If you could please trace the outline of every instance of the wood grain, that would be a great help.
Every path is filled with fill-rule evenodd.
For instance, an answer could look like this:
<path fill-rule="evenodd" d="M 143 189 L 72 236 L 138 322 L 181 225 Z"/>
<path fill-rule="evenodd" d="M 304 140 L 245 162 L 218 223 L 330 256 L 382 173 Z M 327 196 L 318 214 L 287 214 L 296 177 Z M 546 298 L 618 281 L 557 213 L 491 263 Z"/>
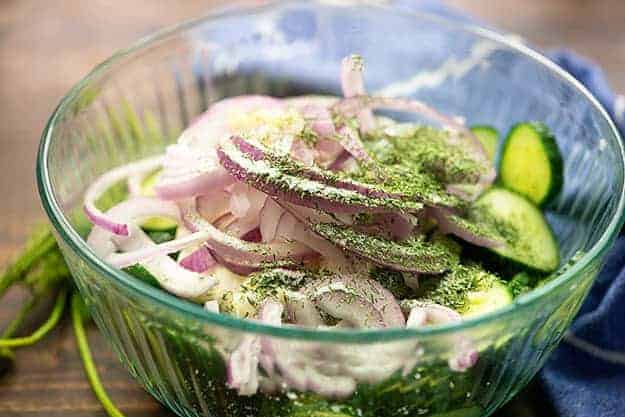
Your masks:
<path fill-rule="evenodd" d="M 53 1 L 29 0 L 1 0 L 0 5 L 0 158 L 2 203 L 0 207 L 0 264 L 5 263 L 19 247 L 30 227 L 43 219 L 36 192 L 33 172 L 36 149 L 45 121 L 62 95 L 90 69 L 117 49 L 150 32 L 179 21 L 204 14 L 217 1 L 117 0 L 75 0 Z M 625 3 L 621 0 L 500 0 L 496 1 L 450 0 L 452 4 L 506 30 L 519 33 L 542 47 L 566 45 L 590 57 L 604 67 L 613 86 L 625 93 L 625 77 L 621 74 L 625 64 Z M 92 417 L 105 415 L 90 392 L 74 345 L 71 325 L 64 323 L 37 347 L 20 350 L 15 371 L 0 379 L 0 417 Z M 153 400 L 124 371 L 94 328 L 89 332 L 98 369 L 112 397 L 128 417 L 168 416 L 172 415 Z M 23 295 L 18 291 L 13 291 L 0 304 L 0 321 L 8 320 Z M 501 412 L 501 416 L 517 414 L 509 409 Z"/>

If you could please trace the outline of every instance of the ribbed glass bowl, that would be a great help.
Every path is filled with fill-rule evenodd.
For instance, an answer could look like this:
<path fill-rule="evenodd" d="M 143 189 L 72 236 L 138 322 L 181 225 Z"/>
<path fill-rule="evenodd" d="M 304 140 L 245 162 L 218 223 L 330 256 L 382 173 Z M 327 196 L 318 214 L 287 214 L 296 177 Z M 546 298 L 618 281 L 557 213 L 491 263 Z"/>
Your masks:
<path fill-rule="evenodd" d="M 482 29 L 462 25 L 426 15 L 408 13 L 382 7 L 340 3 L 282 2 L 264 7 L 231 9 L 152 36 L 117 54 L 97 68 L 68 93 L 54 113 L 43 134 L 36 172 L 41 198 L 67 262 L 95 320 L 130 373 L 157 399 L 182 416 L 404 416 L 487 416 L 516 393 L 532 378 L 562 337 L 583 300 L 623 221 L 623 150 L 615 128 L 595 99 L 579 84 L 539 54 L 514 41 Z M 99 175 L 112 167 L 164 151 L 191 120 L 220 98 L 241 94 L 288 95 L 339 92 L 338 77 L 341 56 L 359 52 L 365 59 L 367 89 L 378 94 L 408 96 L 424 100 L 449 115 L 463 115 L 469 124 L 491 124 L 504 133 L 516 121 L 541 120 L 554 131 L 565 160 L 565 187 L 559 198 L 548 207 L 548 218 L 553 227 L 566 261 L 578 250 L 585 252 L 581 259 L 555 279 L 503 309 L 459 324 L 415 330 L 328 331 L 268 326 L 213 313 L 147 285 L 104 263 L 85 245 L 81 202 L 84 189 Z M 352 352 L 330 365 L 357 367 L 362 373 L 356 393 L 339 400 L 302 392 L 287 381 L 272 395 L 239 396 L 225 385 L 226 371 L 224 359 L 245 337 L 256 335 L 297 350 L 305 347 L 320 352 Z M 479 362 L 465 373 L 453 372 L 446 366 L 460 340 L 470 340 L 479 350 Z M 398 350 L 411 350 L 410 360 L 396 354 Z M 324 387 L 332 392 L 332 378 Z"/>

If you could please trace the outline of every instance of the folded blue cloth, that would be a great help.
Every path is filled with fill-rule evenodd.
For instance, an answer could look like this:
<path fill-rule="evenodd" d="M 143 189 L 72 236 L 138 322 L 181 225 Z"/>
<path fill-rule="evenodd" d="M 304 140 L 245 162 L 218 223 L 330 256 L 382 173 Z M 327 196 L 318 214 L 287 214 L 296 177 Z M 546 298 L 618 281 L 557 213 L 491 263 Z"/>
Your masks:
<path fill-rule="evenodd" d="M 605 264 L 565 339 L 550 358 L 538 378 L 545 400 L 552 404 L 557 416 L 568 417 L 625 417 L 625 235 L 621 234 L 614 247 L 608 255 Z M 554 50 L 547 53 L 550 58 L 586 86 L 602 104 L 614 120 L 621 133 L 625 138 L 625 96 L 618 96 L 610 88 L 602 70 L 594 63 L 567 50 Z M 439 1 L 427 0 L 417 2 L 409 0 L 397 0 L 397 7 L 410 7 L 469 22 L 473 19 L 448 7 Z"/>

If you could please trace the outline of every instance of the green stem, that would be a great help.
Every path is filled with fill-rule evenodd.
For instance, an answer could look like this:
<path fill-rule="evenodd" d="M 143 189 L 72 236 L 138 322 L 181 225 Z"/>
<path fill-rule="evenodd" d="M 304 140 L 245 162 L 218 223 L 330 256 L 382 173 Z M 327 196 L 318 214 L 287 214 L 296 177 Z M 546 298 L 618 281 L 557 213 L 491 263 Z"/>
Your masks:
<path fill-rule="evenodd" d="M 0 340 L 3 339 L 11 338 L 17 331 L 22 325 L 27 316 L 36 304 L 37 297 L 30 297 L 20 308 L 17 314 L 4 330 L 0 336 Z"/>
<path fill-rule="evenodd" d="M 11 285 L 23 278 L 24 274 L 44 255 L 56 247 L 56 242 L 49 228 L 46 227 L 33 235 L 20 255 L 14 262 L 4 273 L 0 278 L 0 297 L 4 294 Z"/>
<path fill-rule="evenodd" d="M 102 405 L 106 412 L 111 417 L 124 417 L 120 410 L 117 409 L 107 394 L 99 378 L 90 350 L 87 337 L 85 332 L 83 310 L 84 312 L 84 304 L 78 293 L 73 293 L 71 301 L 71 313 L 74 330 L 79 352 L 82 360 L 85 371 L 93 391 L 95 395 Z"/>
<path fill-rule="evenodd" d="M 61 318 L 63 313 L 67 298 L 67 289 L 64 288 L 60 290 L 53 309 L 47 320 L 36 330 L 30 336 L 8 339 L 0 339 L 0 347 L 19 347 L 28 346 L 36 343 L 44 337 L 57 325 Z"/>
<path fill-rule="evenodd" d="M 1 340 L 12 337 L 22 325 L 26 317 L 35 305 L 36 303 L 36 297 L 30 297 L 21 307 L 17 314 L 5 329 L 0 336 Z M 0 349 L 0 363 L 4 363 L 6 366 L 14 360 L 15 354 L 8 348 L 4 347 Z M 8 360 L 8 362 L 3 362 L 3 360 Z"/>

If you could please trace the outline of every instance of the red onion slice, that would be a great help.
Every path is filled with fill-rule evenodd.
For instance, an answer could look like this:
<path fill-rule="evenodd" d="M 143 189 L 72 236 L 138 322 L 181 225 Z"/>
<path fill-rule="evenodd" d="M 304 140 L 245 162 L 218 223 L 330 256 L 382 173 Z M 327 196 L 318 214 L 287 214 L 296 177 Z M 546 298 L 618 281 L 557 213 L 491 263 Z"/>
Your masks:
<path fill-rule="evenodd" d="M 202 246 L 178 262 L 180 265 L 189 270 L 195 272 L 204 272 L 216 264 L 216 262 L 206 247 Z"/>
<path fill-rule="evenodd" d="M 403 327 L 406 323 L 400 307 L 390 292 L 383 287 L 376 281 L 367 278 L 347 276 L 333 276 L 329 278 L 316 280 L 304 288 L 302 292 L 308 296 L 318 308 L 335 317 L 346 321 L 356 327 Z"/>
<path fill-rule="evenodd" d="M 240 137 L 235 136 L 221 146 L 218 152 L 221 163 L 237 180 L 248 183 L 263 192 L 284 201 L 307 207 L 321 209 L 325 211 L 350 213 L 359 212 L 381 212 L 403 210 L 419 210 L 423 207 L 419 202 L 399 199 L 390 194 L 353 181 L 338 179 L 317 168 L 299 166 L 291 161 L 284 161 L 287 167 L 282 166 L 267 155 L 266 151 L 255 144 Z"/>
<path fill-rule="evenodd" d="M 85 192 L 84 203 L 84 210 L 87 216 L 92 223 L 105 229 L 117 235 L 126 236 L 129 234 L 128 224 L 119 221 L 109 215 L 103 213 L 95 206 L 95 202 L 101 196 L 112 186 L 119 182 L 132 176 L 145 174 L 161 166 L 163 159 L 162 155 L 127 164 L 113 169 L 107 172 L 94 181 Z"/>
<path fill-rule="evenodd" d="M 134 223 L 135 219 L 142 217 L 148 208 L 152 210 L 148 215 L 168 215 L 172 217 L 177 214 L 178 210 L 172 203 L 154 204 L 156 199 L 141 197 L 127 200 L 110 209 L 107 213 L 115 218 L 122 219 L 130 224 L 130 232 L 128 237 L 119 237 L 100 227 L 94 227 L 86 241 L 99 256 L 115 266 L 123 266 L 139 263 L 156 278 L 160 285 L 169 292 L 183 298 L 195 298 L 203 295 L 216 284 L 215 279 L 209 275 L 199 274 L 185 269 L 164 253 L 181 249 L 203 240 L 204 236 L 199 237 L 192 235 L 157 245 Z M 125 253 L 115 253 L 118 249 Z"/>
<path fill-rule="evenodd" d="M 272 198 L 267 198 L 259 214 L 259 224 L 262 241 L 266 243 L 274 240 L 280 219 L 284 211 Z"/>
<path fill-rule="evenodd" d="M 373 160 L 366 150 L 361 140 L 358 132 L 354 129 L 347 126 L 342 126 L 338 132 L 338 138 L 339 142 L 347 152 L 357 160 L 366 163 L 372 163 Z"/>
<path fill-rule="evenodd" d="M 418 302 L 413 304 L 408 317 L 406 327 L 418 328 L 427 325 L 436 325 L 452 323 L 456 323 L 462 321 L 462 316 L 454 310 L 438 304 L 432 303 L 422 303 Z M 478 352 L 467 338 L 459 335 L 456 339 L 455 354 L 449 358 L 448 363 L 451 370 L 458 372 L 463 372 L 475 365 L 479 356 Z"/>
<path fill-rule="evenodd" d="M 236 349 L 232 352 L 228 361 L 227 372 L 227 386 L 233 389 L 236 389 L 239 395 L 244 396 L 250 396 L 256 394 L 259 384 L 258 366 L 261 347 L 259 337 L 255 335 L 244 335 Z"/>
<path fill-rule="evenodd" d="M 358 55 L 352 55 L 345 57 L 342 61 L 340 74 L 341 86 L 344 97 L 348 98 L 356 96 L 362 96 L 366 94 L 364 83 L 363 72 L 364 66 L 362 58 Z M 375 119 L 371 110 L 367 108 L 362 108 L 357 115 L 361 131 L 366 133 L 375 127 Z"/>
<path fill-rule="evenodd" d="M 287 314 L 290 321 L 298 325 L 315 328 L 323 325 L 324 324 L 323 320 L 318 311 L 310 299 L 305 295 L 299 292 L 291 291 L 286 291 L 287 307 Z"/>
<path fill-rule="evenodd" d="M 313 391 L 323 396 L 335 398 L 343 398 L 352 394 L 356 388 L 356 382 L 353 378 L 339 375 L 326 375 L 321 370 L 328 365 L 321 356 L 321 349 L 316 343 L 282 339 L 269 336 L 261 336 L 262 358 L 261 364 L 267 373 L 272 375 L 276 372 L 280 373 L 286 387 L 302 391 Z M 261 308 L 260 317 L 270 323 L 276 325 L 280 325 L 283 306 L 273 300 L 267 300 Z"/>
<path fill-rule="evenodd" d="M 268 264 L 285 261 L 290 262 L 299 262 L 311 254 L 311 250 L 301 244 L 291 243 L 262 244 L 247 242 L 219 230 L 197 213 L 195 200 L 186 200 L 179 203 L 183 220 L 189 229 L 206 233 L 207 238 L 205 243 L 222 259 L 233 264 L 246 267 L 259 268 Z"/>

